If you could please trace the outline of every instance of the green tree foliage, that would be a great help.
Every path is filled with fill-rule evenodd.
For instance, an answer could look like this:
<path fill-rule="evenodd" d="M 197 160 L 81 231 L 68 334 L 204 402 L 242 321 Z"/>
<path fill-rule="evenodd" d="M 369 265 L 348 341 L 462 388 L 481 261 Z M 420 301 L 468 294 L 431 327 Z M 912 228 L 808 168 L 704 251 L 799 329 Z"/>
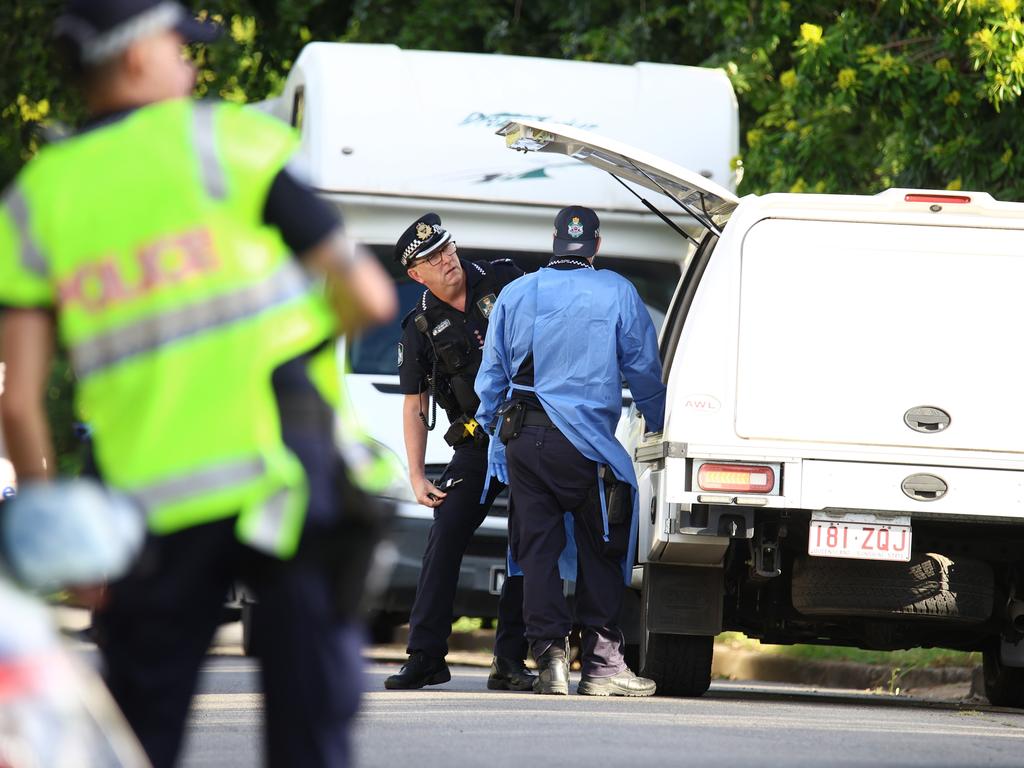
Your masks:
<path fill-rule="evenodd" d="M 1024 25 L 1020 0 L 851 0 L 833 5 L 806 0 L 472 0 L 192 0 L 193 10 L 221 21 L 229 33 L 220 43 L 197 53 L 199 93 L 240 101 L 262 99 L 278 90 L 303 45 L 311 40 L 393 43 L 406 48 L 473 51 L 624 63 L 647 61 L 723 67 L 737 91 L 744 131 L 737 163 L 744 172 L 739 192 L 802 191 L 870 193 L 892 186 L 985 190 L 1005 200 L 1024 199 L 1021 92 L 1024 81 Z M 44 139 L 41 128 L 76 123 L 82 113 L 67 80 L 52 60 L 49 30 L 64 0 L 3 0 L 0 5 L 0 183 L 3 188 Z M 71 416 L 65 405 L 70 378 L 59 365 L 51 389 L 55 421 L 67 423 Z M 694 119 L 700 119 L 700 104 L 692 104 Z M 58 437 L 69 434 L 68 428 L 54 427 Z"/>
<path fill-rule="evenodd" d="M 49 29 L 60 5 L 59 0 L 15 0 L 8 3 L 0 3 L 0 110 L 0 187 L 5 186 L 17 170 L 39 147 L 39 124 L 57 115 L 78 115 L 76 106 L 64 95 L 57 66 L 51 60 Z"/>
<path fill-rule="evenodd" d="M 1024 25 L 1018 0 L 904 0 L 900 2 L 852 3 L 843 11 L 814 17 L 811 3 L 779 3 L 763 7 L 753 36 L 738 49 L 714 54 L 708 62 L 727 66 L 748 116 L 743 158 L 746 174 L 744 189 L 843 192 L 871 192 L 894 186 L 984 190 L 1004 199 L 1024 198 L 1017 138 L 1024 127 L 1019 104 L 1024 83 Z"/>
<path fill-rule="evenodd" d="M 741 192 L 794 191 L 873 192 L 892 185 L 982 189 L 1007 199 L 1022 198 L 1021 159 L 1015 141 L 1024 127 L 1019 107 L 1024 79 L 1024 24 L 1020 0 L 852 0 L 843 9 L 807 0 L 644 0 L 584 0 L 572 3 L 536 0 L 194 0 L 193 9 L 222 21 L 229 33 L 221 43 L 198 53 L 200 92 L 239 101 L 261 99 L 278 90 L 301 47 L 311 39 L 393 43 L 408 48 L 474 51 L 630 63 L 641 60 L 725 67 L 737 91 L 745 133 L 739 162 L 745 171 Z M 9 180 L 40 142 L 39 125 L 57 120 L 75 122 L 81 111 L 50 57 L 49 30 L 63 0 L 9 0 L 0 7 L 0 70 L 8 75 L 0 79 L 0 184 Z"/>

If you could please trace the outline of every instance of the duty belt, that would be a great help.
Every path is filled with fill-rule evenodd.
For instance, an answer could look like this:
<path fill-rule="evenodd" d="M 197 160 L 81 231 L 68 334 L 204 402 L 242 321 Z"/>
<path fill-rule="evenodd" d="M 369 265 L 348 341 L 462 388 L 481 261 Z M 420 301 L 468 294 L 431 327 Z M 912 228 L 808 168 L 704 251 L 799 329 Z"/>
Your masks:
<path fill-rule="evenodd" d="M 523 421 L 523 426 L 531 426 L 557 429 L 557 427 L 542 408 L 537 408 L 532 406 L 528 406 Z"/>

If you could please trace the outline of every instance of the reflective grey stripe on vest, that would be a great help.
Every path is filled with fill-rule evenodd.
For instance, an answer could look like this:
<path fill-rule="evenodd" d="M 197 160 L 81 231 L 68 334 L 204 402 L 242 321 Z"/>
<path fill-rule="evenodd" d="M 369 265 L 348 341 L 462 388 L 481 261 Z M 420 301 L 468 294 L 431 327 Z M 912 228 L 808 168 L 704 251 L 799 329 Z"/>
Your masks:
<path fill-rule="evenodd" d="M 20 243 L 20 260 L 23 268 L 41 277 L 47 276 L 48 268 L 40 249 L 32 237 L 29 226 L 29 209 L 24 195 L 16 183 L 11 185 L 4 197 L 3 203 L 8 209 L 18 231 Z"/>
<path fill-rule="evenodd" d="M 193 141 L 197 152 L 201 179 L 206 193 L 215 200 L 223 200 L 227 195 L 225 173 L 217 152 L 215 131 L 214 130 L 215 104 L 199 102 L 193 106 Z"/>
<path fill-rule="evenodd" d="M 140 320 L 127 326 L 106 332 L 71 347 L 70 354 L 73 367 L 78 376 L 83 377 L 135 356 L 164 346 L 256 315 L 277 305 L 283 304 L 300 297 L 308 290 L 309 280 L 300 266 L 290 257 L 279 270 L 261 282 L 226 294 L 217 295 Z"/>
<path fill-rule="evenodd" d="M 288 489 L 282 489 L 271 496 L 262 506 L 259 511 L 256 525 L 246 530 L 240 537 L 244 543 L 268 554 L 276 554 L 279 547 L 282 534 L 285 527 L 286 511 L 293 492 Z"/>
<path fill-rule="evenodd" d="M 167 505 L 186 501 L 192 498 L 210 494 L 229 489 L 260 478 L 265 474 L 266 469 L 264 461 L 257 457 L 207 467 L 144 487 L 134 489 L 130 495 L 148 512 L 158 509 Z"/>

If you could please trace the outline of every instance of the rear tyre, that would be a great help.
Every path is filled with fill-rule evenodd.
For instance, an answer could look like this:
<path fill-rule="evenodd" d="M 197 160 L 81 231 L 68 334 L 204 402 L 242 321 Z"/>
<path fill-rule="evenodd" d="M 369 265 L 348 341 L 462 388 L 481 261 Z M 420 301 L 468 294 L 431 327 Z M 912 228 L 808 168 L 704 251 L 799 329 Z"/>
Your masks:
<path fill-rule="evenodd" d="M 657 684 L 656 695 L 694 697 L 703 695 L 710 687 L 714 637 L 657 633 L 646 633 L 646 642 L 642 652 L 643 664 L 642 675 L 654 680 Z"/>
<path fill-rule="evenodd" d="M 985 694 L 991 705 L 1020 708 L 1024 708 L 1024 668 L 1008 667 L 1003 665 L 1000 656 L 1000 643 L 998 638 L 983 651 L 983 677 Z"/>
<path fill-rule="evenodd" d="M 955 562 L 941 554 L 917 554 L 907 563 L 808 557 L 800 557 L 794 564 L 792 579 L 792 602 L 795 609 L 805 615 L 859 616 L 877 618 L 898 617 L 981 622 L 991 615 L 994 602 L 992 567 L 981 561 L 962 559 Z"/>

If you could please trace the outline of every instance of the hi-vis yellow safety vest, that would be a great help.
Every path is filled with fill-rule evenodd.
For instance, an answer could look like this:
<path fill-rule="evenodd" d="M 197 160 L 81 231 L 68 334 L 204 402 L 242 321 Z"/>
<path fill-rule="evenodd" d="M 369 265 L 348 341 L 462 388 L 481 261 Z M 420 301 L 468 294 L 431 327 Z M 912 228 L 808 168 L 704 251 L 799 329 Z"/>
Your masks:
<path fill-rule="evenodd" d="M 0 205 L 0 305 L 55 308 L 60 342 L 67 348 L 78 382 L 76 397 L 79 415 L 93 427 L 97 463 L 106 482 L 136 498 L 147 511 L 152 531 L 166 533 L 238 514 L 239 539 L 281 557 L 289 557 L 298 545 L 308 493 L 302 465 L 283 445 L 270 374 L 281 363 L 318 347 L 334 336 L 334 321 L 321 292 L 289 252 L 278 232 L 261 221 L 269 186 L 297 145 L 294 132 L 271 118 L 234 105 L 177 100 L 147 106 L 114 123 L 44 148 L 23 170 Z M 318 381 L 338 380 L 332 344 L 314 357 Z"/>

